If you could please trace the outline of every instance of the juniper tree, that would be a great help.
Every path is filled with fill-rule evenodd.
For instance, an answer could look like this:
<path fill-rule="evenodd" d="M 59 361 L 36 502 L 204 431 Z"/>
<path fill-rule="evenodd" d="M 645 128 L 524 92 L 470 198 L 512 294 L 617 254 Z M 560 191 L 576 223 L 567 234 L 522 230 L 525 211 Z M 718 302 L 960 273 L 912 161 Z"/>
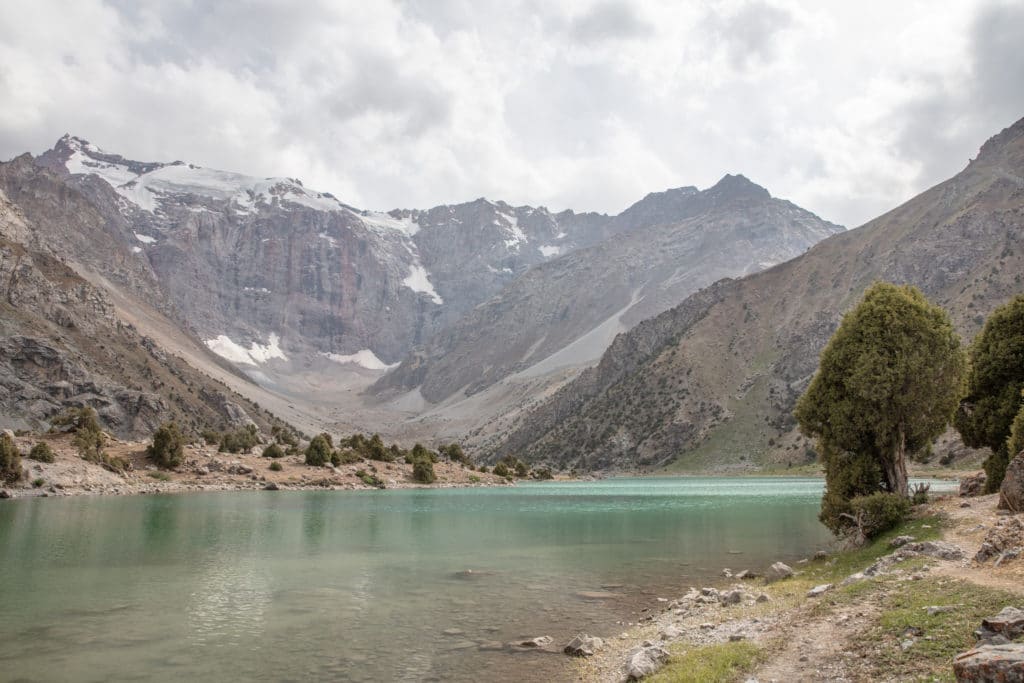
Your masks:
<path fill-rule="evenodd" d="M 870 287 L 857 307 L 845 315 L 839 327 L 822 352 L 818 372 L 796 406 L 795 415 L 803 433 L 817 439 L 825 467 L 827 491 L 823 500 L 822 520 L 835 529 L 850 500 L 882 491 L 907 497 L 907 457 L 925 448 L 945 430 L 958 404 L 966 361 L 957 335 L 945 311 L 929 302 L 916 288 L 878 282 Z"/>
<path fill-rule="evenodd" d="M 967 391 L 955 419 L 955 425 L 966 445 L 977 448 L 988 448 L 992 451 L 985 463 L 987 492 L 995 492 L 1001 485 L 1008 462 L 1017 453 L 1011 453 L 1007 443 L 1014 419 L 1024 402 L 1021 395 L 1024 388 L 1024 295 L 1020 295 L 995 310 L 986 321 L 982 330 L 971 344 L 970 353 L 971 366 L 967 381 Z"/>

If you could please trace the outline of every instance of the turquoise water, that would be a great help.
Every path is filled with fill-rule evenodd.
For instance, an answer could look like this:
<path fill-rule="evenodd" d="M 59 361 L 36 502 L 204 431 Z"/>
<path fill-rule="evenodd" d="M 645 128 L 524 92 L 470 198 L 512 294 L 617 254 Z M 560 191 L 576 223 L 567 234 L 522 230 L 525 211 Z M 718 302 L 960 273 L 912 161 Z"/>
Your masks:
<path fill-rule="evenodd" d="M 0 667 L 3 679 L 50 680 L 552 680 L 566 674 L 564 655 L 487 651 L 487 644 L 549 634 L 562 644 L 578 631 L 607 636 L 624 630 L 615 622 L 635 620 L 640 609 L 718 575 L 722 568 L 762 568 L 776 560 L 795 561 L 828 544 L 831 536 L 815 519 L 822 483 L 813 479 L 674 478 L 670 479 L 617 479 L 591 483 L 522 484 L 513 488 L 445 489 L 360 492 L 260 492 L 5 501 L 0 505 Z M 582 599 L 577 592 L 604 590 L 613 596 L 600 600 Z"/>

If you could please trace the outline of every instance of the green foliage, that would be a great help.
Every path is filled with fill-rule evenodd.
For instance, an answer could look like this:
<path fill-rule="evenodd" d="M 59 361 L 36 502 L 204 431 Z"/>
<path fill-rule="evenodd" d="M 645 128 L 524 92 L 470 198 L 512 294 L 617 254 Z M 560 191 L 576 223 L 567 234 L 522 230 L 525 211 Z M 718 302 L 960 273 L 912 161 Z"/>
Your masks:
<path fill-rule="evenodd" d="M 96 413 L 91 407 L 71 408 L 53 420 L 52 424 L 56 427 L 70 427 L 74 429 L 74 436 L 72 441 L 82 458 L 90 462 L 103 464 L 103 449 L 106 442 L 106 438 L 100 427 Z"/>
<path fill-rule="evenodd" d="M 534 469 L 531 473 L 532 478 L 539 480 L 550 480 L 554 478 L 550 468 L 538 468 Z"/>
<path fill-rule="evenodd" d="M 504 462 L 500 462 L 495 465 L 493 469 L 493 473 L 499 477 L 508 478 L 512 475 L 507 465 Z"/>
<path fill-rule="evenodd" d="M 40 462 L 51 463 L 55 461 L 55 454 L 47 442 L 40 441 L 35 444 L 28 455 L 29 459 L 35 460 Z"/>
<path fill-rule="evenodd" d="M 207 445 L 214 445 L 219 443 L 221 439 L 221 433 L 215 430 L 209 429 L 204 429 L 201 433 L 201 437 Z"/>
<path fill-rule="evenodd" d="M 275 460 L 270 463 L 269 470 L 278 472 L 283 470 L 283 467 L 281 463 Z"/>
<path fill-rule="evenodd" d="M 1008 455 L 1011 459 L 1017 455 L 1024 451 L 1024 401 L 1011 426 L 1010 435 L 1007 440 L 1007 449 Z"/>
<path fill-rule="evenodd" d="M 312 439 L 305 452 L 305 464 L 313 466 L 322 466 L 331 461 L 331 456 L 333 448 L 333 444 L 331 436 L 326 433 L 321 433 Z"/>
<path fill-rule="evenodd" d="M 160 467 L 166 469 L 178 468 L 184 461 L 184 438 L 175 422 L 169 422 L 162 425 L 155 431 L 151 445 L 146 450 L 147 456 Z"/>
<path fill-rule="evenodd" d="M 413 464 L 413 470 L 412 474 L 415 481 L 426 484 L 434 483 L 437 478 L 434 470 L 433 463 L 428 457 L 423 459 L 415 460 Z"/>
<path fill-rule="evenodd" d="M 922 451 L 944 431 L 958 405 L 966 362 L 958 337 L 944 310 L 931 304 L 916 288 L 877 282 L 868 289 L 859 305 L 844 316 L 841 324 L 822 352 L 819 370 L 798 403 L 794 414 L 804 435 L 816 437 L 825 467 L 826 491 L 822 503 L 821 520 L 836 533 L 847 532 L 852 499 L 882 491 L 907 496 L 906 457 Z"/>
<path fill-rule="evenodd" d="M 7 483 L 14 483 L 22 477 L 21 457 L 16 445 L 11 437 L 3 432 L 0 436 L 0 481 Z"/>
<path fill-rule="evenodd" d="M 298 437 L 293 430 L 290 429 L 281 425 L 273 425 L 271 429 L 271 434 L 279 444 L 282 444 L 288 446 L 298 446 Z"/>
<path fill-rule="evenodd" d="M 344 464 L 354 464 L 362 461 L 363 457 L 355 451 L 351 449 L 340 449 L 333 452 L 332 454 L 331 461 L 336 467 Z"/>
<path fill-rule="evenodd" d="M 148 476 L 159 481 L 163 481 L 165 482 L 171 480 L 171 476 L 164 472 L 158 471 L 148 471 Z"/>
<path fill-rule="evenodd" d="M 220 452 L 239 453 L 249 453 L 259 442 L 258 430 L 255 425 L 251 424 L 240 429 L 230 432 L 226 432 L 221 436 L 218 449 Z"/>
<path fill-rule="evenodd" d="M 45 478 L 39 477 L 32 480 L 31 484 L 33 488 L 41 488 L 45 483 Z"/>
<path fill-rule="evenodd" d="M 873 494 L 854 498 L 850 501 L 851 513 L 856 519 L 855 523 L 858 533 L 866 540 L 872 539 L 902 523 L 910 513 L 911 504 L 910 499 L 902 495 L 884 492 L 878 492 Z"/>
<path fill-rule="evenodd" d="M 374 474 L 369 473 L 362 469 L 356 471 L 356 476 L 362 480 L 364 484 L 377 488 L 382 489 L 386 488 L 385 483 L 378 477 Z"/>
<path fill-rule="evenodd" d="M 271 458 L 279 458 L 284 457 L 285 453 L 279 444 L 275 442 L 267 446 L 262 453 L 262 457 Z"/>
<path fill-rule="evenodd" d="M 672 649 L 670 660 L 664 668 L 645 680 L 651 683 L 717 683 L 722 681 L 743 680 L 743 674 L 753 670 L 759 663 L 767 658 L 768 653 L 757 645 L 748 641 L 737 641 L 703 646 Z"/>
<path fill-rule="evenodd" d="M 926 504 L 929 500 L 930 484 L 924 483 L 918 483 L 913 489 L 911 499 L 911 504 L 915 506 Z"/>
<path fill-rule="evenodd" d="M 467 478 L 470 483 L 478 483 L 482 480 L 479 476 L 475 475 L 471 475 Z"/>
<path fill-rule="evenodd" d="M 967 392 L 956 415 L 955 425 L 966 445 L 977 448 L 988 447 L 992 452 L 985 464 L 987 476 L 986 488 L 988 492 L 997 491 L 1002 482 L 1007 464 L 1012 456 L 1007 443 L 1015 417 L 1021 409 L 1024 386 L 1024 295 L 1018 295 L 1011 301 L 995 310 L 971 345 L 970 352 L 971 366 L 967 381 Z"/>
<path fill-rule="evenodd" d="M 459 444 L 454 442 L 447 445 L 443 445 L 438 449 L 441 455 L 452 461 L 460 464 L 465 467 L 472 467 L 472 460 L 467 456 Z"/>

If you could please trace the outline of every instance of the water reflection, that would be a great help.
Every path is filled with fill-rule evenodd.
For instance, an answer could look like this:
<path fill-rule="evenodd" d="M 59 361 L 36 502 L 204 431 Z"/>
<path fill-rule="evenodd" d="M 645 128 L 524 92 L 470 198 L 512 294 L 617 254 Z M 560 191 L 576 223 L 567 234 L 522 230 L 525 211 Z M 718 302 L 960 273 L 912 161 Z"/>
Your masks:
<path fill-rule="evenodd" d="M 795 561 L 831 541 L 816 517 L 822 487 L 818 480 L 681 479 L 677 480 L 615 480 L 593 484 L 538 484 L 506 489 L 341 492 L 250 493 L 4 502 L 0 507 L 0 666 L 5 678 L 72 680 L 87 675 L 98 679 L 305 680 L 549 680 L 559 674 L 565 658 L 524 657 L 478 647 L 543 634 L 566 640 L 579 629 L 603 636 L 618 632 L 617 619 L 630 620 L 657 595 L 672 595 L 721 571 L 763 567 L 777 559 Z M 586 599 L 586 591 L 609 591 L 605 600 Z"/>

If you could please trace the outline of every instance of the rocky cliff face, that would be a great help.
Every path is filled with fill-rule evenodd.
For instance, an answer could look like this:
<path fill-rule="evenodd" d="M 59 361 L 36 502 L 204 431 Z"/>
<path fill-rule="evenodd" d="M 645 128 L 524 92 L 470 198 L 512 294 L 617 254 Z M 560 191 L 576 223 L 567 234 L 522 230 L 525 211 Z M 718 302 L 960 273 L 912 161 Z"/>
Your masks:
<path fill-rule="evenodd" d="M 595 362 L 616 335 L 682 301 L 687 295 L 723 277 L 745 275 L 791 258 L 822 239 L 843 229 L 785 201 L 772 198 L 768 191 L 741 176 L 728 176 L 704 192 L 691 187 L 651 194 L 613 219 L 616 237 L 536 266 L 453 325 L 444 328 L 377 384 L 378 391 L 419 389 L 426 401 L 439 402 L 461 391 L 471 395 L 516 372 L 541 374 L 567 367 L 579 367 Z"/>
<path fill-rule="evenodd" d="M 527 416 L 493 455 L 514 453 L 527 459 L 586 469 L 630 469 L 670 465 L 688 468 L 743 467 L 753 462 L 800 463 L 813 456 L 809 444 L 795 432 L 790 410 L 816 370 L 818 354 L 842 317 L 871 282 L 878 279 L 919 286 L 927 296 L 950 311 L 960 331 L 969 340 L 992 309 L 1024 289 L 1024 119 L 991 139 L 963 172 L 861 228 L 829 238 L 800 257 L 755 275 L 714 285 L 617 339 L 598 364 Z"/>
<path fill-rule="evenodd" d="M 533 265 L 601 239 L 614 227 L 606 216 L 565 212 L 555 215 L 542 208 L 516 207 L 484 200 L 423 211 L 368 212 L 345 205 L 332 195 L 306 189 L 298 179 L 251 177 L 183 163 L 138 162 L 104 152 L 82 139 L 66 136 L 38 159 L 20 158 L 0 171 L 7 193 L 39 224 L 63 224 L 58 240 L 69 239 L 88 267 L 137 293 L 156 283 L 150 301 L 174 306 L 215 352 L 238 364 L 251 366 L 293 355 L 322 354 L 338 360 L 360 362 L 375 369 L 401 358 L 411 347 L 434 334 Z M 77 216 L 60 215 L 62 182 L 91 199 L 87 226 L 80 225 Z M 113 265 L 109 254 L 95 255 L 96 248 L 117 252 Z"/>
<path fill-rule="evenodd" d="M 266 425 L 268 417 L 254 406 L 176 358 L 169 356 L 116 316 L 115 309 L 104 293 L 77 275 L 63 260 L 38 243 L 36 227 L 0 192 L 0 388 L 0 418 L 7 427 L 45 429 L 50 419 L 68 407 L 95 407 L 107 429 L 122 437 L 146 437 L 163 421 L 173 418 L 189 428 L 222 427 L 254 419 Z"/>

